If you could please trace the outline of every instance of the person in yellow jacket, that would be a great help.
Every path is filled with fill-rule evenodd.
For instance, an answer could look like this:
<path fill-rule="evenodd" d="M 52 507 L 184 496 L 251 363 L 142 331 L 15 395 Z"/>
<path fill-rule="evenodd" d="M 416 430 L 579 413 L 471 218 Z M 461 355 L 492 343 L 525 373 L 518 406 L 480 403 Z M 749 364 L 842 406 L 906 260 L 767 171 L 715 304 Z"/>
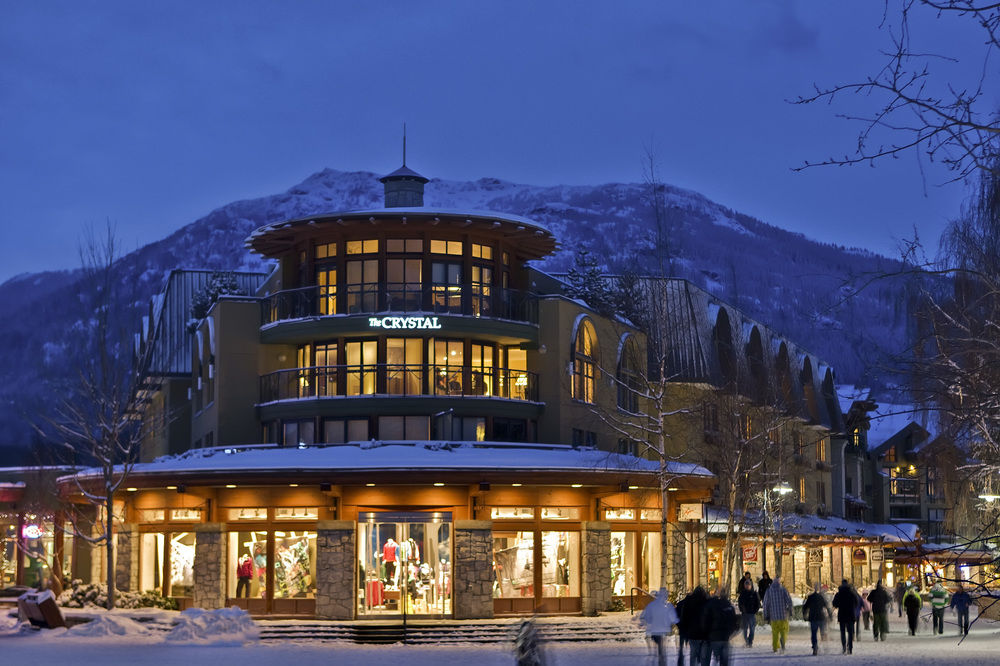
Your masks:
<path fill-rule="evenodd" d="M 903 607 L 906 613 L 910 634 L 915 636 L 919 617 L 919 613 L 922 606 L 922 600 L 915 586 L 909 584 L 902 600 Z"/>

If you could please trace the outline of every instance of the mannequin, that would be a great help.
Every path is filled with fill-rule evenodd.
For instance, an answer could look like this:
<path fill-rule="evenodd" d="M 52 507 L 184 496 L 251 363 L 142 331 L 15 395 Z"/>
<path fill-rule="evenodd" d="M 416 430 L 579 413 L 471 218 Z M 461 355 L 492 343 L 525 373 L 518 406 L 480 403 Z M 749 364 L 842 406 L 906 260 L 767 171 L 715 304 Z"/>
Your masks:
<path fill-rule="evenodd" d="M 238 561 L 237 574 L 238 579 L 235 595 L 238 599 L 241 595 L 245 598 L 249 598 L 251 582 L 254 572 L 254 564 L 249 553 L 245 553 Z"/>
<path fill-rule="evenodd" d="M 400 546 L 391 537 L 386 540 L 382 550 L 382 557 L 385 568 L 385 576 L 387 584 L 391 581 L 394 585 L 398 580 L 397 555 Z"/>

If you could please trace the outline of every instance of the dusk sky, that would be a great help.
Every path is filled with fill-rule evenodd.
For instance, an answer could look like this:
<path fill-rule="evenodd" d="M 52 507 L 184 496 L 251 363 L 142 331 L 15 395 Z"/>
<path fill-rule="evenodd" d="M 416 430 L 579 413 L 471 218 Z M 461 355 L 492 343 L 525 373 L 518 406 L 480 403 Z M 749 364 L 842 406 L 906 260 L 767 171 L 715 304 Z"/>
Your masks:
<path fill-rule="evenodd" d="M 408 123 L 408 164 L 427 176 L 464 181 L 488 176 L 537 185 L 641 182 L 644 146 L 653 145 L 663 182 L 695 190 L 729 207 L 821 241 L 862 247 L 895 257 L 899 239 L 912 237 L 914 227 L 932 244 L 967 194 L 964 184 L 942 185 L 950 175 L 925 162 L 923 179 L 916 154 L 880 165 L 791 171 L 804 162 L 851 153 L 860 126 L 835 118 L 836 112 L 870 112 L 876 103 L 857 96 L 842 106 L 788 104 L 813 86 L 860 80 L 877 72 L 888 44 L 880 0 L 769 0 L 609 2 L 75 2 L 5 2 L 0 29 L 0 213 L 6 248 L 0 282 L 20 272 L 78 267 L 77 247 L 84 224 L 112 220 L 128 250 L 157 240 L 224 203 L 283 191 L 324 167 L 387 173 L 401 164 L 401 123 Z M 977 74 L 984 48 L 978 35 L 932 17 L 915 27 L 923 43 L 963 57 L 952 69 L 955 79 Z"/>

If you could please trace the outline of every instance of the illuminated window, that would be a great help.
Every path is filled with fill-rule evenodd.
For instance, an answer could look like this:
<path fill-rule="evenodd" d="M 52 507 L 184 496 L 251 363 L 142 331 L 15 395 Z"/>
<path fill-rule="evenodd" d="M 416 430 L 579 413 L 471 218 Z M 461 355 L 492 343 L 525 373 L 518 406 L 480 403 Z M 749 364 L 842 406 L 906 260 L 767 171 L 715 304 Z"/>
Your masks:
<path fill-rule="evenodd" d="M 387 338 L 386 343 L 386 392 L 395 395 L 418 395 L 423 393 L 423 341 L 419 338 Z"/>
<path fill-rule="evenodd" d="M 371 239 L 367 240 L 346 241 L 346 254 L 350 255 L 361 254 L 371 254 L 378 253 L 379 250 L 378 239 Z"/>
<path fill-rule="evenodd" d="M 491 267 L 473 264 L 471 268 L 472 273 L 471 286 L 472 312 L 474 316 L 489 316 L 492 311 L 492 301 L 491 301 L 493 277 L 493 271 Z"/>
<path fill-rule="evenodd" d="M 435 262 L 431 264 L 432 302 L 434 312 L 445 312 L 462 313 L 462 263 Z"/>
<path fill-rule="evenodd" d="M 437 395 L 463 395 L 464 342 L 460 340 L 445 340 L 437 339 L 432 341 L 433 356 L 432 377 L 434 386 L 433 393 Z"/>
<path fill-rule="evenodd" d="M 392 311 L 399 311 L 410 312 L 420 310 L 422 306 L 422 259 L 394 259 L 386 260 L 386 278 L 387 310 Z"/>
<path fill-rule="evenodd" d="M 430 251 L 434 254 L 444 254 L 457 256 L 461 256 L 463 253 L 463 243 L 461 241 L 430 240 Z"/>
<path fill-rule="evenodd" d="M 491 508 L 491 519 L 530 519 L 534 518 L 534 509 L 531 507 L 496 506 Z"/>
<path fill-rule="evenodd" d="M 345 342 L 346 369 L 345 367 L 346 383 L 346 394 L 350 396 L 375 394 L 376 385 L 377 341 L 373 340 L 359 342 Z"/>
<path fill-rule="evenodd" d="M 336 257 L 337 252 L 336 243 L 318 244 L 315 249 L 315 256 L 317 260 Z"/>
<path fill-rule="evenodd" d="M 379 278 L 378 261 L 374 259 L 348 261 L 346 265 L 347 281 L 346 285 L 347 311 L 351 313 L 376 311 L 377 306 L 378 286 Z"/>
<path fill-rule="evenodd" d="M 471 253 L 474 258 L 489 260 L 492 259 L 492 247 L 488 245 L 484 245 L 473 243 L 471 246 Z"/>
<path fill-rule="evenodd" d="M 593 325 L 588 319 L 584 319 L 579 325 L 574 346 L 572 388 L 572 398 L 591 404 L 595 401 L 595 392 L 597 373 L 596 365 L 597 347 L 597 339 Z"/>
<path fill-rule="evenodd" d="M 827 462 L 827 453 L 826 442 L 825 438 L 822 438 L 816 442 L 816 460 L 819 462 Z"/>
<path fill-rule="evenodd" d="M 317 286 L 318 313 L 322 315 L 329 315 L 336 314 L 337 268 L 317 268 L 315 282 Z"/>
<path fill-rule="evenodd" d="M 470 361 L 470 383 L 469 392 L 473 395 L 487 396 L 492 395 L 493 375 L 493 347 L 489 345 L 471 344 L 472 357 Z"/>
<path fill-rule="evenodd" d="M 635 520 L 635 509 L 605 509 L 605 520 L 611 521 L 614 520 Z"/>

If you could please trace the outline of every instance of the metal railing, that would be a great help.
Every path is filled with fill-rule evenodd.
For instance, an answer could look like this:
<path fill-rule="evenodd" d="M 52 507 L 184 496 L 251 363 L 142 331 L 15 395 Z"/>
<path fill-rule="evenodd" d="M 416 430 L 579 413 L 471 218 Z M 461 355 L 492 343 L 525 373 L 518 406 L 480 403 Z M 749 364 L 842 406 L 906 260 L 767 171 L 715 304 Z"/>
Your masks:
<path fill-rule="evenodd" d="M 409 313 L 448 314 L 505 319 L 533 323 L 538 321 L 538 295 L 517 290 L 496 288 L 491 285 L 479 284 L 362 283 L 345 285 L 341 290 L 328 286 L 313 286 L 276 292 L 261 299 L 261 325 L 298 318 L 337 315 L 388 313 Z"/>
<path fill-rule="evenodd" d="M 422 396 L 427 395 L 474 397 L 497 397 L 515 400 L 537 401 L 537 374 L 532 372 L 492 367 L 422 364 L 368 364 L 364 365 L 338 365 L 295 368 L 273 372 L 260 377 L 261 403 L 304 398 L 349 397 L 376 395 Z"/>

